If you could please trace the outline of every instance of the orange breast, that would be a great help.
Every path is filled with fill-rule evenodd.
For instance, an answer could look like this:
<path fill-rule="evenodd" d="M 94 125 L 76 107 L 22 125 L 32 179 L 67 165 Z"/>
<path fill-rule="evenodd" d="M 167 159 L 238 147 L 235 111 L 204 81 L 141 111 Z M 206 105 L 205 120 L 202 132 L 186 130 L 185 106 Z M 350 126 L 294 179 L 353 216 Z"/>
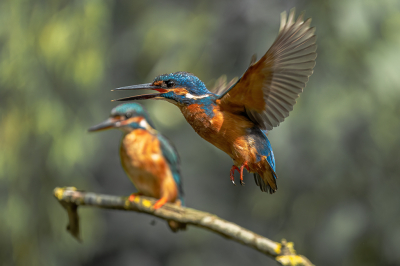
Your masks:
<path fill-rule="evenodd" d="M 184 116 L 188 122 L 201 137 L 228 154 L 237 164 L 241 164 L 245 161 L 252 162 L 256 160 L 255 149 L 247 135 L 247 129 L 254 127 L 254 124 L 246 117 L 238 113 L 234 113 L 229 111 L 221 110 L 219 105 L 215 105 L 213 111 L 214 115 L 212 118 L 208 116 L 199 104 L 192 104 L 187 107 L 183 106 L 180 108 Z"/>
<path fill-rule="evenodd" d="M 137 129 L 130 133 L 126 134 L 122 140 L 120 150 L 121 163 L 125 171 L 139 191 L 145 195 L 157 198 L 161 198 L 164 192 L 163 189 L 164 184 L 169 183 L 173 180 L 171 172 L 168 165 L 163 157 L 158 138 L 145 130 Z M 172 194 L 177 194 L 177 189 L 175 184 L 172 184 L 171 190 L 175 190 Z"/>

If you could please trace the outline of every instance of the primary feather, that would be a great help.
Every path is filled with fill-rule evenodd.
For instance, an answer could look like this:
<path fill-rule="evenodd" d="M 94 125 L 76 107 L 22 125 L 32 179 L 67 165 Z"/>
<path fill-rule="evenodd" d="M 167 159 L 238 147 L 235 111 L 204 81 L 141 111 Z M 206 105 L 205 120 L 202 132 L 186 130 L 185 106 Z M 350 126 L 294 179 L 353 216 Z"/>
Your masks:
<path fill-rule="evenodd" d="M 311 19 L 303 20 L 303 13 L 295 22 L 295 13 L 293 9 L 286 21 L 286 13 L 282 13 L 281 27 L 277 38 L 265 55 L 258 61 L 250 66 L 237 83 L 232 86 L 227 88 L 220 96 L 222 103 L 227 106 L 231 105 L 240 106 L 244 106 L 246 112 L 249 118 L 263 130 L 270 130 L 274 127 L 278 126 L 289 114 L 312 73 L 315 65 L 316 53 L 317 48 L 316 43 L 315 28 L 310 28 Z"/>

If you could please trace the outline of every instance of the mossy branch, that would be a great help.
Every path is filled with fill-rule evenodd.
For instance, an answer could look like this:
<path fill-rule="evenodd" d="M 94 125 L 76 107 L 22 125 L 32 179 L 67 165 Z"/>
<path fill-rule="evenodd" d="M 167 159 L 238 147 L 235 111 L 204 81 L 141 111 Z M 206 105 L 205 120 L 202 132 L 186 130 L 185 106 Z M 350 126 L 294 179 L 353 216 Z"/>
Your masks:
<path fill-rule="evenodd" d="M 79 216 L 77 212 L 78 206 L 90 206 L 108 209 L 116 209 L 128 211 L 133 211 L 145 213 L 166 220 L 172 220 L 181 223 L 195 226 L 203 228 L 254 249 L 274 259 L 281 265 L 300 266 L 300 265 L 309 266 L 313 265 L 308 259 L 301 255 L 297 255 L 293 247 L 293 243 L 284 240 L 280 243 L 275 242 L 230 222 L 222 219 L 212 214 L 189 208 L 181 207 L 168 203 L 159 209 L 154 210 L 152 206 L 156 201 L 156 199 L 142 196 L 136 197 L 133 202 L 129 201 L 127 197 L 104 195 L 88 192 L 80 191 L 72 187 L 54 188 L 54 194 L 63 207 L 67 210 L 69 218 L 69 223 L 66 229 L 80 242 Z"/>

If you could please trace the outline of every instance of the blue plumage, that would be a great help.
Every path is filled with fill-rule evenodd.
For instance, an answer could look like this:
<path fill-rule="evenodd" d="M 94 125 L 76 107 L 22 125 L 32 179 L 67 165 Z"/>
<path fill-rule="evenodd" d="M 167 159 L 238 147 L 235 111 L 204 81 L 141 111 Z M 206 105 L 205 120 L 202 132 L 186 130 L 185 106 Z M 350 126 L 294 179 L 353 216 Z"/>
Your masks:
<path fill-rule="evenodd" d="M 154 125 L 145 109 L 139 103 L 127 103 L 118 106 L 112 109 L 110 118 L 102 123 L 89 129 L 89 131 L 96 131 L 113 128 L 121 129 L 124 133 L 120 150 L 121 161 L 125 171 L 139 191 L 142 194 L 160 199 L 157 208 L 162 206 L 166 202 L 174 202 L 179 201 L 179 204 L 183 203 L 183 190 L 180 172 L 180 162 L 178 154 L 170 141 L 155 129 Z"/>
<path fill-rule="evenodd" d="M 257 162 L 267 159 L 266 160 L 270 168 L 271 174 L 273 178 L 272 182 L 277 189 L 276 178 L 277 180 L 275 160 L 274 155 L 271 144 L 267 136 L 266 132 L 262 130 L 257 127 L 252 127 L 254 128 L 249 129 L 248 134 L 249 138 L 251 138 L 257 151 L 256 158 Z M 254 173 L 254 178 L 256 183 L 262 191 L 266 191 L 273 194 L 273 189 L 269 183 L 264 181 L 259 173 Z"/>
<path fill-rule="evenodd" d="M 274 155 L 271 144 L 265 132 L 266 131 L 260 130 L 264 136 L 265 138 L 265 147 L 264 151 L 268 151 L 267 154 L 267 160 L 274 172 L 277 170 L 275 170 L 275 160 Z M 276 178 L 275 172 L 274 177 Z"/>
<path fill-rule="evenodd" d="M 136 116 L 142 116 L 153 129 L 155 129 L 154 123 L 152 121 L 148 113 L 141 104 L 135 103 L 127 103 L 119 105 L 112 109 L 111 114 L 111 116 L 124 116 L 128 118 Z M 136 128 L 140 127 L 137 123 L 133 123 L 129 126 L 131 126 L 134 128 Z"/>
<path fill-rule="evenodd" d="M 240 174 L 240 182 L 243 186 L 243 170 L 247 169 L 250 173 L 255 173 L 255 181 L 262 191 L 273 193 L 277 190 L 274 155 L 265 130 L 271 130 L 282 122 L 289 114 L 313 71 L 316 57 L 316 37 L 314 33 L 315 29 L 310 27 L 310 19 L 304 21 L 302 15 L 296 19 L 294 9 L 286 21 L 286 13 L 283 17 L 278 37 L 267 52 L 258 61 L 253 58 L 249 67 L 239 80 L 235 83 L 226 84 L 225 88 L 219 85 L 218 96 L 207 89 L 202 81 L 192 74 L 185 72 L 178 72 L 159 76 L 151 83 L 123 87 L 119 90 L 133 90 L 148 89 L 158 91 L 159 93 L 134 96 L 118 99 L 122 101 L 151 99 L 166 100 L 176 105 L 185 117 L 187 121 L 200 136 L 228 154 L 233 160 L 233 165 L 230 172 L 230 179 L 234 184 L 234 173 L 237 169 Z"/>
<path fill-rule="evenodd" d="M 154 79 L 153 83 L 159 81 L 163 81 L 165 82 L 170 80 L 174 81 L 176 87 L 181 87 L 185 88 L 189 90 L 191 94 L 196 95 L 200 95 L 209 94 L 210 92 L 206 87 L 205 85 L 199 78 L 192 74 L 188 72 L 176 72 L 174 73 L 167 74 L 161 75 L 159 76 Z"/>
<path fill-rule="evenodd" d="M 178 187 L 179 192 L 179 196 L 183 206 L 184 204 L 184 195 L 181 176 L 180 171 L 180 159 L 175 147 L 172 144 L 166 137 L 159 133 L 158 134 L 157 136 L 160 142 L 161 148 L 163 155 L 168 163 L 173 176 L 174 180 Z"/>

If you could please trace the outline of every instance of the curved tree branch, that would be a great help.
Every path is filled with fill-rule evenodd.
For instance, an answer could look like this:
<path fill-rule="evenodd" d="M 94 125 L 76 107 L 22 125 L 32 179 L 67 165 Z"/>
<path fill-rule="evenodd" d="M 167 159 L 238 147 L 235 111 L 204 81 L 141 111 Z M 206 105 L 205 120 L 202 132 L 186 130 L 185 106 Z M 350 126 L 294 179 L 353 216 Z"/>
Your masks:
<path fill-rule="evenodd" d="M 168 203 L 159 209 L 155 210 L 152 207 L 157 199 L 141 196 L 136 196 L 133 202 L 129 201 L 127 197 L 104 195 L 88 192 L 80 191 L 73 187 L 68 187 L 64 188 L 54 188 L 54 195 L 67 211 L 69 218 L 69 223 L 66 229 L 80 242 L 79 219 L 77 211 L 78 206 L 91 206 L 108 209 L 115 209 L 140 212 L 155 216 L 165 220 L 172 220 L 181 223 L 201 227 L 227 238 L 259 251 L 275 260 L 281 265 L 286 265 L 297 266 L 301 265 L 308 266 L 313 265 L 308 259 L 301 255 L 297 255 L 293 247 L 293 243 L 284 240 L 280 243 L 275 242 L 230 222 L 222 219 L 212 214 L 189 208 L 181 207 Z"/>

